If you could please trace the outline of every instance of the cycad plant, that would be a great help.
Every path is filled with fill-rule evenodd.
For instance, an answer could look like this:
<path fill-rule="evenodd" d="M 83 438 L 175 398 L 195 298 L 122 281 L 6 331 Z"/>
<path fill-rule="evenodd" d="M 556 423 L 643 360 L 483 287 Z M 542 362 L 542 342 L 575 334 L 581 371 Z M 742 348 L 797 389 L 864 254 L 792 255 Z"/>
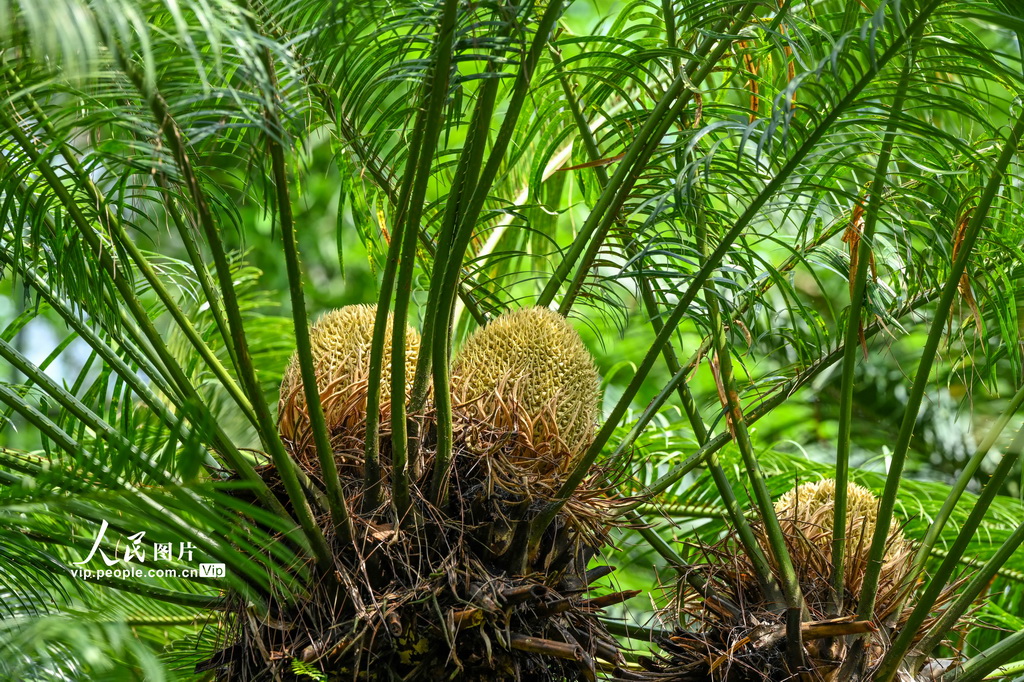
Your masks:
<path fill-rule="evenodd" d="M 1019 407 L 1024 400 L 1020 323 L 1024 22 L 1014 1 L 635 1 L 622 3 L 311 0 L 0 0 L 0 292 L 5 302 L 0 355 L 9 367 L 0 386 L 0 677 L 13 680 L 242 679 L 988 680 L 1024 674 L 1024 513 L 1019 504 Z M 366 288 L 338 302 L 323 293 L 332 279 Z"/>

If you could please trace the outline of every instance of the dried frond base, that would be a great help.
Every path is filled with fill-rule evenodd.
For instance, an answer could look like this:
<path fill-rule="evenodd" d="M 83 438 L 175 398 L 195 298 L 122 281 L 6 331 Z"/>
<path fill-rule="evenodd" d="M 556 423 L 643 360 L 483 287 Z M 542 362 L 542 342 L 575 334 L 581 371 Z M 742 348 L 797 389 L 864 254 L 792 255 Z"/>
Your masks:
<path fill-rule="evenodd" d="M 433 457 L 428 444 L 417 452 L 422 471 L 413 483 L 414 516 L 401 526 L 393 523 L 386 498 L 378 515 L 362 514 L 361 479 L 342 471 L 357 540 L 341 547 L 326 514 L 318 520 L 336 554 L 335 575 L 321 577 L 310 595 L 291 608 L 278 608 L 269 619 L 256 618 L 239 598 L 229 596 L 231 635 L 226 647 L 200 668 L 215 670 L 221 680 L 309 680 L 311 671 L 332 680 L 524 680 L 594 680 L 602 661 L 612 667 L 622 662 L 617 644 L 596 617 L 603 607 L 634 597 L 633 591 L 589 596 L 589 584 L 610 571 L 606 567 L 587 573 L 587 564 L 606 543 L 617 505 L 602 488 L 583 486 L 568 502 L 537 547 L 528 546 L 530 523 L 553 497 L 561 482 L 557 477 L 517 463 L 523 450 L 506 451 L 498 437 L 484 453 L 463 436 L 458 436 L 447 501 L 439 508 L 423 497 L 433 476 Z M 280 491 L 277 473 L 271 465 L 260 471 L 273 490 Z M 306 459 L 303 467 L 315 481 L 320 475 Z"/>
<path fill-rule="evenodd" d="M 837 617 L 831 587 L 831 531 L 812 521 L 783 519 L 786 540 L 809 612 L 801 625 L 802 665 L 794 670 L 787 655 L 786 606 L 768 599 L 757 579 L 753 564 L 734 535 L 704 550 L 705 562 L 691 567 L 692 574 L 679 582 L 671 618 L 682 626 L 672 635 L 659 641 L 659 654 L 641 661 L 644 672 L 620 674 L 620 679 L 668 682 L 782 682 L 789 680 L 836 682 L 841 679 L 853 679 L 843 665 L 855 653 L 864 663 L 857 675 L 866 680 L 888 650 L 888 644 L 898 635 L 912 609 L 914 587 L 907 579 L 913 554 L 901 533 L 891 534 L 878 592 L 876 618 L 871 621 L 856 620 L 856 599 L 867 562 L 862 516 L 849 520 L 845 592 L 842 596 Z M 777 581 L 782 580 L 761 528 L 754 527 Z M 957 585 L 951 585 L 935 607 L 937 613 L 951 597 Z M 868 635 L 866 650 L 855 651 L 853 647 L 864 645 L 852 635 Z M 932 616 L 918 630 L 918 638 L 936 621 Z M 701 592 L 691 587 L 694 582 L 706 586 Z"/>

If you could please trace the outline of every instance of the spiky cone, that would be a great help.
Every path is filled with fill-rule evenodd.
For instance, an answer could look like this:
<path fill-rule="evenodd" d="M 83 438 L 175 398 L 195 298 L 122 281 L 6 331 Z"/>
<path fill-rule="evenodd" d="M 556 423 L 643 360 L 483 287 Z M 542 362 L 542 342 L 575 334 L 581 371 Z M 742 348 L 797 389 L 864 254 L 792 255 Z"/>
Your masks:
<path fill-rule="evenodd" d="M 600 380 L 592 358 L 575 329 L 559 314 L 546 308 L 534 307 L 503 314 L 468 338 L 453 363 L 452 389 L 457 417 L 468 438 L 476 437 L 478 450 L 510 442 L 509 461 L 540 472 L 564 472 L 580 457 L 593 440 L 598 408 Z"/>
<path fill-rule="evenodd" d="M 868 622 L 856 619 L 857 601 L 867 565 L 871 539 L 877 519 L 878 500 L 869 490 L 851 483 L 848 487 L 848 508 L 845 547 L 844 591 L 837 612 L 831 584 L 835 481 L 827 480 L 801 484 L 778 500 L 775 507 L 808 611 L 801 628 L 806 669 L 791 671 L 787 663 L 785 610 L 764 595 L 752 561 L 733 534 L 703 551 L 704 561 L 689 568 L 708 588 L 698 593 L 685 579 L 678 583 L 671 614 L 679 626 L 673 635 L 659 640 L 660 653 L 642 661 L 645 672 L 622 679 L 654 679 L 664 682 L 756 682 L 798 679 L 801 673 L 816 681 L 838 682 L 842 665 L 851 650 L 847 648 L 848 635 L 870 633 L 867 666 L 869 671 L 881 661 L 894 637 L 898 635 L 914 604 L 914 587 L 908 579 L 914 555 L 900 528 L 894 526 L 889 532 L 876 600 L 875 617 Z M 754 531 L 778 582 L 782 575 L 774 559 L 762 525 L 754 523 Z M 952 584 L 935 606 L 936 612 L 951 598 L 956 586 Z M 915 634 L 919 640 L 936 619 L 929 616 Z"/>
<path fill-rule="evenodd" d="M 527 540 L 532 522 L 557 493 L 560 482 L 558 471 L 539 473 L 531 465 L 541 454 L 526 449 L 537 441 L 509 438 L 506 421 L 495 425 L 476 419 L 456 431 L 446 502 L 437 506 L 427 499 L 434 473 L 434 440 L 428 427 L 421 445 L 424 465 L 411 486 L 416 522 L 403 524 L 364 513 L 352 495 L 349 500 L 356 540 L 341 547 L 325 514 L 320 523 L 335 551 L 335 573 L 313 581 L 313 590 L 290 609 L 279 609 L 266 619 L 254 619 L 241 598 L 228 601 L 229 636 L 226 647 L 203 666 L 216 670 L 222 680 L 303 679 L 297 671 L 314 670 L 332 679 L 391 680 L 595 680 L 599 669 L 623 663 L 616 642 L 597 618 L 602 608 L 632 598 L 634 592 L 611 592 L 590 586 L 612 568 L 587 566 L 606 544 L 620 504 L 595 482 L 604 478 L 597 472 L 573 495 L 547 530 L 539 547 L 530 553 Z M 555 386 L 550 395 L 565 395 L 570 392 Z M 548 357 L 557 349 L 540 347 Z M 382 435 L 382 451 L 391 435 Z"/>
<path fill-rule="evenodd" d="M 310 327 L 309 332 L 318 389 L 333 450 L 341 471 L 358 474 L 361 470 L 365 441 L 365 421 L 370 355 L 376 312 L 376 305 L 350 305 L 326 313 Z M 279 432 L 290 453 L 309 474 L 316 476 L 319 470 L 302 379 L 297 356 L 293 355 L 283 377 L 280 389 L 278 425 Z M 381 425 L 385 430 L 389 422 L 391 399 L 390 364 L 392 329 L 392 317 L 389 313 L 386 326 L 381 385 Z M 418 354 L 420 338 L 416 330 L 406 327 L 406 392 L 410 390 Z"/>

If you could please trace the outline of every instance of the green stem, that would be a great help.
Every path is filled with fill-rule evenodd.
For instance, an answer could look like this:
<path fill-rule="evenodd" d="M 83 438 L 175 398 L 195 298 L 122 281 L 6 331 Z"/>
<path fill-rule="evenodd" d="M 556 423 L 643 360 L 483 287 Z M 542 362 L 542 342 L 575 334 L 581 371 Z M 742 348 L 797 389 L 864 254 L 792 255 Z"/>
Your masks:
<path fill-rule="evenodd" d="M 182 536 L 196 542 L 197 546 L 230 566 L 239 573 L 242 578 L 258 589 L 268 592 L 270 588 L 266 572 L 235 552 L 220 549 L 216 541 L 196 529 L 193 524 L 188 523 L 143 493 L 129 486 L 123 477 L 113 477 L 121 488 L 120 493 L 132 498 L 144 509 L 153 513 L 153 518 Z M 73 457 L 80 458 L 87 454 L 85 449 L 54 422 L 26 402 L 6 385 L 0 384 L 0 400 L 12 407 L 44 435 Z M 92 465 L 101 473 L 112 475 L 106 467 L 90 458 Z"/>
<path fill-rule="evenodd" d="M 789 381 L 775 389 L 772 395 L 764 399 L 743 416 L 748 425 L 754 423 L 788 400 L 792 394 L 841 358 L 845 347 L 840 346 L 821 356 Z M 682 463 L 666 473 L 644 490 L 645 497 L 659 494 L 667 490 L 684 476 L 698 466 L 713 453 L 718 451 L 731 440 L 731 435 L 727 432 L 715 437 Z M 670 389 L 660 393 L 647 407 L 616 451 L 620 453 L 627 450 L 653 417 L 658 413 L 660 407 L 671 393 Z M 893 313 L 893 317 L 898 318 L 915 311 L 931 301 L 938 294 L 937 290 L 920 296 Z M 865 329 L 865 338 L 871 338 L 883 327 L 877 321 Z"/>
<path fill-rule="evenodd" d="M 403 217 L 414 178 L 413 173 L 422 138 L 423 122 L 420 118 L 414 128 L 411 141 L 413 150 L 408 159 L 409 165 L 401 191 L 395 226 L 389 245 L 379 291 L 369 358 L 366 422 L 366 433 L 363 470 L 363 499 L 362 506 L 364 513 L 375 513 L 379 505 L 382 477 L 379 455 L 380 446 L 379 439 L 381 394 L 384 348 L 387 336 L 387 324 L 401 249 L 405 222 Z M 404 400 L 404 388 L 401 394 L 391 396 L 392 402 Z"/>
<path fill-rule="evenodd" d="M 125 363 L 115 350 L 88 325 L 84 323 L 33 269 L 18 261 L 10 261 L 0 254 L 0 262 L 5 263 L 11 267 L 30 284 L 71 329 L 75 331 L 142 400 L 174 434 L 184 441 L 192 437 L 193 431 L 186 426 L 183 420 L 175 416 L 167 406 L 139 376 L 137 372 Z M 167 396 L 175 396 L 174 390 L 164 382 L 162 375 L 146 357 L 134 347 L 118 338 L 120 347 Z M 215 439 L 213 446 L 216 452 L 227 460 L 223 450 L 225 443 L 235 451 L 235 456 L 241 459 L 241 454 L 225 439 Z M 208 465 L 219 467 L 217 461 L 208 456 Z M 256 476 L 256 482 L 262 486 L 263 481 Z"/>
<path fill-rule="evenodd" d="M 210 308 L 211 314 L 231 359 L 232 365 L 237 375 L 239 367 L 230 338 L 229 327 L 224 313 L 220 296 L 201 253 L 195 233 L 182 218 L 183 208 L 168 194 L 165 199 L 166 213 L 170 215 L 199 281 Z M 250 408 L 249 421 L 254 421 Z M 159 175 L 158 180 L 163 178 Z"/>
<path fill-rule="evenodd" d="M 252 424 L 256 424 L 252 406 L 220 361 L 213 353 L 184 314 L 158 277 L 151 265 L 124 229 L 119 221 L 115 220 L 109 224 L 118 243 L 123 247 L 158 297 L 184 335 L 203 360 L 204 365 L 210 369 L 227 391 L 243 416 Z"/>
<path fill-rule="evenodd" d="M 873 617 L 875 601 L 890 526 L 904 466 L 923 397 L 929 382 L 931 370 L 959 284 L 990 207 L 1000 189 L 1006 168 L 1016 153 L 1024 127 L 1024 113 L 1011 131 L 966 229 L 957 258 L 953 262 L 937 305 L 915 378 L 907 399 L 902 423 L 891 456 L 885 488 L 881 499 L 858 606 L 859 619 L 867 620 Z M 866 642 L 869 635 L 859 637 Z"/>
<path fill-rule="evenodd" d="M 72 330 L 76 332 L 128 386 L 160 419 L 177 437 L 184 441 L 192 437 L 192 432 L 181 419 L 176 417 L 167 406 L 125 361 L 118 354 L 114 349 L 67 307 L 63 301 L 52 291 L 45 281 L 30 268 L 15 264 L 17 270 Z M 216 460 L 209 460 L 215 465 Z"/>
<path fill-rule="evenodd" d="M 431 495 L 438 504 L 447 496 L 448 470 L 452 454 L 452 422 L 450 388 L 450 322 L 463 259 L 473 234 L 473 229 L 482 210 L 510 143 L 529 91 L 529 86 L 536 71 L 544 48 L 563 10 L 563 2 L 550 2 L 538 22 L 533 41 L 518 70 L 502 123 L 491 149 L 487 162 L 481 171 L 465 209 L 458 218 L 458 227 L 454 230 L 442 282 L 439 283 L 437 303 L 433 313 L 436 317 L 432 338 L 434 395 L 437 418 L 437 439 Z"/>
<path fill-rule="evenodd" d="M 115 624 L 119 622 L 129 627 L 157 627 L 161 628 L 180 627 L 188 627 L 201 626 L 207 624 L 211 621 L 211 615 L 204 613 L 199 613 L 190 615 L 178 616 L 146 617 L 141 617 L 127 618 L 121 621 L 110 621 Z M 218 608 L 215 606 L 209 606 L 205 608 L 213 609 Z"/>
<path fill-rule="evenodd" d="M 51 420 L 26 402 L 24 398 L 5 384 L 0 383 L 0 399 L 17 412 L 39 431 L 43 438 L 51 441 L 59 448 L 72 455 L 76 455 L 80 446 L 56 424 Z"/>
<path fill-rule="evenodd" d="M 399 190 L 392 185 L 388 170 L 384 166 L 379 157 L 364 145 L 362 137 L 335 104 L 331 97 L 332 88 L 325 84 L 311 67 L 308 59 L 300 52 L 293 52 L 293 56 L 301 71 L 304 79 L 312 85 L 310 89 L 319 101 L 324 111 L 334 124 L 340 140 L 351 149 L 359 160 L 360 168 L 365 169 L 377 186 L 399 211 L 406 206 L 400 201 Z M 267 35 L 279 43 L 289 43 L 294 45 L 293 36 L 289 35 L 259 3 L 254 7 L 247 3 L 258 17 Z M 470 290 L 461 285 L 458 293 L 466 308 L 480 324 L 486 322 L 478 303 Z M 434 257 L 436 248 L 425 231 L 421 231 L 418 236 L 419 241 L 430 258 Z M 331 146 L 335 154 L 342 154 L 341 150 L 332 137 Z"/>
<path fill-rule="evenodd" d="M 448 468 L 451 456 L 452 426 L 450 387 L 451 314 L 441 314 L 446 305 L 445 290 L 450 253 L 454 248 L 454 240 L 463 199 L 478 178 L 482 164 L 490 122 L 495 105 L 498 85 L 495 77 L 494 82 L 485 82 L 482 93 L 474 112 L 474 125 L 458 167 L 446 208 L 433 271 L 423 330 L 424 334 L 413 389 L 413 404 L 422 406 L 428 390 L 427 378 L 433 381 L 438 446 L 435 452 L 431 485 L 431 498 L 440 505 L 447 493 Z"/>
<path fill-rule="evenodd" d="M 635 512 L 630 512 L 625 515 L 625 520 L 636 526 L 635 530 L 648 544 L 653 549 L 666 560 L 671 568 L 684 575 L 688 573 L 688 564 L 654 529 L 647 525 L 643 518 Z"/>
<path fill-rule="evenodd" d="M 856 256 L 857 261 L 845 336 L 845 349 L 842 366 L 835 477 L 835 491 L 832 554 L 833 615 L 839 615 L 845 589 L 845 560 L 849 467 L 849 461 L 852 442 L 853 396 L 856 370 L 858 343 L 861 331 L 863 307 L 866 295 L 868 265 L 872 257 L 872 246 L 891 156 L 914 62 L 913 46 L 908 54 L 890 112 L 869 194 L 869 201 L 865 214 L 862 233 L 857 244 Z"/>
<path fill-rule="evenodd" d="M 425 82 L 421 94 L 428 101 L 428 106 L 421 109 L 414 126 L 404 179 L 399 198 L 395 229 L 391 239 L 381 287 L 370 364 L 370 393 L 368 401 L 364 510 L 368 512 L 376 509 L 379 504 L 381 476 L 377 458 L 379 422 L 379 386 L 382 370 L 386 323 L 403 245 L 411 199 L 417 180 L 427 182 L 437 142 L 436 130 L 441 121 L 428 119 L 428 111 L 433 112 L 436 98 L 446 94 L 455 21 L 457 17 L 457 2 L 446 0 L 438 32 L 440 39 L 431 83 Z M 399 400 L 404 402 L 405 389 L 404 383 L 398 397 L 392 394 L 392 401 Z M 423 156 L 427 157 L 422 166 L 427 176 L 417 178 Z M 418 412 L 422 405 L 414 404 L 411 409 Z M 424 351 L 421 344 L 420 360 Z M 396 332 L 393 321 L 393 337 Z M 402 374 L 404 379 L 404 356 Z M 447 66 L 440 68 L 442 62 Z"/>
<path fill-rule="evenodd" d="M 977 600 L 978 595 L 991 585 L 992 578 L 998 575 L 1017 582 L 1024 582 L 1024 573 L 1006 567 L 1005 563 L 1012 555 L 1016 548 L 1024 538 L 1024 527 L 1019 527 L 1009 536 L 1011 541 L 1010 545 L 1001 545 L 1000 554 L 1001 560 L 993 564 L 989 572 L 982 566 L 988 566 L 971 557 L 959 556 L 956 561 L 961 565 L 982 571 L 972 574 L 970 585 L 977 583 L 978 590 L 970 598 L 966 597 L 970 591 L 966 588 L 957 599 L 957 605 L 963 598 L 965 610 L 970 608 Z M 727 508 L 711 505 L 666 503 L 656 504 L 641 503 L 624 509 L 620 515 L 625 516 L 635 510 L 640 516 L 649 515 L 682 519 L 711 519 L 725 521 L 730 521 L 730 514 Z M 965 611 L 961 611 L 956 615 L 951 615 L 945 627 L 937 625 L 933 628 L 938 637 L 933 646 L 937 646 L 950 629 Z M 942 560 L 951 555 L 945 549 L 933 548 L 931 556 Z M 946 623 L 946 617 L 953 609 L 943 611 L 942 622 Z M 918 644 L 914 647 L 916 651 L 923 651 L 922 645 Z M 985 579 L 978 579 L 983 575 L 988 575 Z M 928 653 L 921 653 L 922 658 Z"/>
<path fill-rule="evenodd" d="M 671 59 L 673 74 L 677 76 L 680 72 L 681 66 L 681 61 L 679 56 L 675 53 L 677 49 L 677 29 L 676 24 L 675 9 L 673 0 L 662 0 L 662 18 L 665 24 L 666 44 L 669 49 L 673 53 Z"/>
<path fill-rule="evenodd" d="M 202 609 L 211 610 L 224 610 L 226 606 L 224 596 L 210 596 L 178 591 L 139 581 L 112 577 L 93 577 L 89 582 L 163 602 Z"/>
<path fill-rule="evenodd" d="M 410 447 L 405 400 L 406 390 L 406 330 L 418 240 L 421 233 L 421 223 L 424 205 L 442 125 L 444 121 L 443 110 L 448 94 L 457 9 L 457 2 L 449 2 L 445 7 L 431 80 L 424 93 L 427 103 L 421 124 L 424 128 L 422 149 L 418 153 L 418 168 L 409 168 L 406 172 L 415 174 L 411 197 L 403 214 L 403 241 L 398 276 L 393 326 L 391 367 L 393 500 L 400 523 L 410 523 Z M 423 405 L 417 405 L 417 412 Z"/>
<path fill-rule="evenodd" d="M 203 505 L 206 501 L 186 489 L 179 487 L 168 472 L 160 469 L 158 465 L 124 436 L 92 411 L 73 395 L 58 385 L 6 342 L 0 339 L 0 356 L 8 360 L 12 365 L 38 385 L 40 389 L 55 400 L 80 423 L 86 426 L 114 447 L 130 451 L 134 461 L 143 465 L 143 469 L 157 481 L 168 487 L 176 497 L 189 503 Z M 151 497 L 134 489 L 121 476 L 116 476 L 117 482 L 133 496 L 145 502 L 150 507 L 158 505 Z M 215 542 L 190 526 L 179 521 L 179 527 L 188 527 L 190 532 L 213 553 L 224 554 L 217 547 Z M 115 476 L 105 465 L 91 457 L 91 465 L 100 472 Z M 255 547 L 242 545 L 242 549 L 254 553 L 259 552 Z M 80 450 L 76 456 L 80 458 L 87 456 Z M 233 560 L 235 555 L 231 554 L 232 564 L 237 565 Z M 285 573 L 284 579 L 289 581 L 289 576 Z M 164 516 L 171 516 L 165 512 Z"/>
<path fill-rule="evenodd" d="M 751 548 L 744 545 L 747 555 L 751 558 L 764 594 L 770 601 L 779 602 L 784 595 L 787 612 L 787 654 L 791 672 L 795 673 L 802 666 L 803 654 L 800 626 L 804 609 L 802 594 L 781 526 L 775 513 L 772 499 L 757 461 L 744 417 L 733 370 L 731 355 L 714 285 L 709 282 L 706 286 L 705 300 L 709 311 L 712 343 L 718 363 L 720 388 L 729 428 L 738 447 L 753 490 L 753 494 L 782 583 L 781 595 L 771 568 L 755 539 Z M 706 239 L 702 220 L 698 220 L 697 236 L 699 252 L 706 254 Z M 726 477 L 715 457 L 709 457 L 709 467 L 715 479 Z M 747 525 L 745 533 L 754 538 L 743 514 L 733 521 L 739 532 Z M 726 479 L 718 488 L 720 493 L 727 488 L 731 494 L 731 486 Z"/>
<path fill-rule="evenodd" d="M 976 571 L 953 603 L 944 610 L 939 618 L 915 647 L 921 659 L 927 657 L 943 640 L 958 620 L 972 608 L 981 594 L 990 587 L 992 580 L 1009 560 L 1014 557 L 1018 549 L 1024 541 L 1024 522 L 1013 531 L 985 564 Z M 1018 433 L 1004 460 L 1018 457 L 1024 447 L 1024 427 Z"/>
<path fill-rule="evenodd" d="M 853 211 L 845 211 L 840 214 L 810 242 L 800 247 L 800 251 L 787 257 L 775 270 L 780 275 L 791 272 L 799 265 L 806 262 L 806 256 L 832 241 L 834 237 L 844 230 L 849 223 Z M 758 277 L 759 281 L 753 295 L 746 297 L 743 303 L 736 308 L 734 313 L 738 318 L 748 311 L 755 301 L 762 300 L 767 292 L 780 281 L 774 277 Z M 707 354 L 711 346 L 711 340 L 709 335 L 691 355 L 682 367 L 688 372 L 692 371 Z M 898 187 L 905 189 L 919 185 L 918 181 L 908 181 Z M 883 201 L 891 198 L 895 194 L 891 190 L 883 196 Z"/>
<path fill-rule="evenodd" d="M 278 434 L 254 367 L 228 261 L 215 219 L 187 152 L 184 135 L 171 114 L 168 106 L 155 84 L 151 86 L 128 61 L 124 60 L 124 71 L 147 100 L 162 136 L 175 159 L 185 185 L 193 200 L 199 221 L 211 250 L 219 282 L 243 385 L 255 412 L 258 432 L 264 447 L 268 449 L 303 533 L 307 539 L 319 567 L 326 576 L 333 576 L 334 559 L 321 530 L 316 523 L 299 479 L 298 467 L 288 454 Z"/>
<path fill-rule="evenodd" d="M 353 539 L 354 533 L 324 414 L 309 335 L 309 325 L 302 286 L 303 281 L 289 190 L 287 169 L 283 146 L 275 132 L 281 128 L 278 112 L 268 106 L 265 113 L 269 130 L 265 137 L 270 153 L 276 196 L 277 209 L 282 235 L 298 358 L 307 410 L 321 472 L 327 491 L 327 500 L 335 533 L 341 546 L 347 546 Z M 264 47 L 262 60 L 272 89 L 277 89 L 276 70 L 269 50 Z"/>
<path fill-rule="evenodd" d="M 998 667 L 989 673 L 984 679 L 987 680 L 994 679 L 1006 681 L 1012 675 L 1016 675 L 1024 672 L 1024 659 L 1004 665 Z M 1019 676 L 1012 679 L 1011 682 L 1024 682 L 1024 676 Z"/>
<path fill-rule="evenodd" d="M 916 606 L 901 627 L 899 634 L 886 653 L 874 675 L 873 682 L 892 682 L 903 667 L 905 656 L 912 646 L 920 628 L 932 611 L 958 566 L 960 559 L 973 540 L 1000 488 L 1019 458 L 1015 451 L 1003 457 L 970 513 L 940 566 L 929 578 L 922 593 L 918 596 Z"/>
<path fill-rule="evenodd" d="M 706 459 L 706 463 L 746 553 L 750 557 L 762 589 L 767 598 L 774 602 L 781 602 L 783 597 L 766 556 L 741 508 L 732 486 L 715 452 L 711 452 Z M 721 384 L 730 398 L 729 404 L 723 404 L 732 427 L 729 431 L 738 443 L 746 443 L 747 449 L 751 450 L 749 458 L 743 451 L 744 462 L 749 466 L 753 456 L 732 374 L 731 362 L 715 287 L 710 281 L 706 286 L 705 297 L 709 313 L 712 345 L 719 360 Z M 702 254 L 707 253 L 707 229 L 702 194 L 695 199 L 696 217 L 694 231 L 697 251 Z M 709 439 L 705 430 L 704 437 L 697 442 L 703 446 Z M 761 476 L 758 468 L 751 476 Z M 678 369 L 675 376 L 683 376 Z M 726 362 L 721 361 L 724 353 Z M 699 423 L 703 431 L 703 421 Z M 768 496 L 769 507 L 772 502 Z M 762 515 L 765 509 L 761 506 Z"/>
<path fill-rule="evenodd" d="M 44 372 L 40 370 L 8 342 L 0 338 L 0 358 L 4 359 L 38 386 L 40 390 L 60 404 L 75 420 L 86 426 L 104 439 L 128 449 L 146 474 L 153 477 L 154 481 L 163 484 L 173 482 L 173 478 L 169 472 L 162 470 L 152 458 L 139 450 L 120 432 L 97 415 L 72 394 L 60 386 Z"/>
<path fill-rule="evenodd" d="M 625 519 L 633 524 L 636 531 L 652 548 L 668 562 L 669 566 L 675 570 L 692 588 L 706 600 L 713 600 L 737 616 L 740 612 L 736 605 L 720 596 L 703 577 L 688 564 L 668 543 L 635 512 L 629 512 Z"/>
<path fill-rule="evenodd" d="M 941 677 L 942 682 L 980 682 L 990 673 L 1002 666 L 1013 661 L 1024 652 L 1024 629 L 1009 636 L 998 643 L 967 660 L 961 667 L 949 670 Z"/>
<path fill-rule="evenodd" d="M 410 412 L 420 412 L 424 407 L 433 375 L 434 331 L 437 324 L 447 324 L 447 318 L 441 321 L 439 314 L 449 255 L 464 196 L 470 193 L 478 180 L 495 107 L 499 83 L 497 75 L 498 68 L 493 62 L 488 64 L 487 73 L 494 75 L 484 81 L 476 101 L 469 130 L 461 151 L 458 165 L 447 196 L 434 257 L 427 302 L 424 315 L 420 349 L 410 399 Z"/>
<path fill-rule="evenodd" d="M 632 625 L 608 618 L 598 618 L 611 634 L 640 641 L 652 642 L 659 638 L 666 638 L 672 635 L 673 631 L 660 628 Z"/>

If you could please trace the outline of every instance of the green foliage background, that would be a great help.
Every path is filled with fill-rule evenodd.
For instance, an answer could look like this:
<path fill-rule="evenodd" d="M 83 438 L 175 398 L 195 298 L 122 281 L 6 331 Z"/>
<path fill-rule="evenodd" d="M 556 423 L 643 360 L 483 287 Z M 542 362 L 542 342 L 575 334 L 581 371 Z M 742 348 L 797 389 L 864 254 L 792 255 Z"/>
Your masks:
<path fill-rule="evenodd" d="M 77 147 L 138 245 L 218 360 L 231 369 L 233 353 L 219 333 L 196 271 L 171 221 L 176 210 L 192 220 L 192 202 L 139 92 L 132 92 L 110 47 L 120 43 L 143 80 L 155 78 L 186 127 L 233 271 L 261 388 L 273 405 L 282 370 L 295 347 L 288 280 L 263 133 L 286 142 L 305 301 L 310 318 L 333 307 L 377 300 L 395 208 L 392 195 L 408 155 L 409 100 L 425 75 L 437 8 L 428 3 L 348 4 L 341 22 L 326 3 L 194 3 L 123 2 L 64 2 L 36 9 L 0 0 L 2 50 L 5 120 L 26 115 L 21 93 L 35 93 L 65 140 Z M 605 414 L 611 414 L 656 335 L 636 284 L 647 277 L 664 316 L 704 262 L 695 226 L 701 220 L 713 245 L 819 125 L 826 129 L 788 181 L 759 211 L 671 339 L 681 359 L 699 353 L 688 386 L 712 435 L 727 431 L 708 353 L 697 350 L 728 321 L 727 340 L 748 409 L 782 389 L 788 397 L 752 426 L 753 445 L 773 496 L 808 478 L 833 475 L 844 375 L 838 362 L 815 372 L 819 357 L 841 351 L 849 305 L 850 251 L 840 238 L 865 202 L 903 65 L 901 51 L 831 123 L 827 117 L 886 48 L 904 38 L 905 21 L 928 3 L 759 3 L 757 25 L 744 28 L 731 51 L 699 87 L 700 101 L 673 120 L 590 264 L 569 273 L 581 286 L 571 315 L 605 378 Z M 866 323 L 877 325 L 853 377 L 852 477 L 880 494 L 933 312 L 927 304 L 909 314 L 903 306 L 937 291 L 949 271 L 956 228 L 988 178 L 1021 106 L 1021 20 L 1012 4 L 942 3 L 917 46 L 893 162 L 886 175 L 873 256 L 878 275 L 865 297 Z M 561 20 L 484 210 L 464 265 L 464 280 L 485 314 L 533 303 L 576 240 L 626 149 L 671 79 L 673 62 L 692 58 L 698 33 L 740 3 L 673 3 L 685 45 L 671 45 L 661 3 L 574 3 Z M 66 480 L 44 469 L 23 480 L 3 479 L 3 537 L 29 530 L 46 539 L 36 555 L 24 544 L 1 545 L 0 669 L 32 670 L 43 680 L 57 668 L 70 679 L 166 679 L 208 655 L 215 638 L 199 610 L 113 589 L 88 589 L 47 566 L 78 557 L 103 506 L 127 514 L 98 490 L 65 497 Z M 918 419 L 895 509 L 909 537 L 921 537 L 984 435 L 1009 409 L 1010 421 L 980 466 L 931 559 L 936 564 L 1022 421 L 1009 404 L 1021 384 L 1021 167 L 1016 158 L 968 270 L 978 312 L 962 296 L 955 304 Z M 37 269 L 65 302 L 116 341 L 102 292 L 118 297 L 88 255 L 77 253 L 73 227 L 9 137 L 0 141 L 1 250 L 0 335 L 141 449 L 155 454 L 167 431 L 12 265 L 17 261 Z M 621 457 L 616 447 L 674 374 L 660 361 L 646 377 L 603 455 L 627 473 L 625 491 L 640 491 L 700 448 L 692 420 L 671 400 Z M 460 86 L 451 90 L 426 198 L 428 240 L 434 238 L 481 89 L 489 58 L 486 30 L 465 28 Z M 687 560 L 728 529 L 727 516 L 710 475 L 697 467 L 644 509 L 657 531 Z M 211 416 L 238 448 L 260 448 L 259 436 L 135 270 L 132 283 L 174 356 L 211 407 Z M 618 614 L 641 629 L 632 644 L 643 648 L 644 627 L 666 627 L 653 619 L 675 577 L 664 558 L 632 530 L 617 535 L 615 585 L 646 590 L 650 602 Z M 1024 627 L 1024 557 L 1018 552 L 1001 570 L 968 645 L 973 653 Z M 144 482 L 129 453 L 111 448 L 12 366 L 0 365 L 0 381 L 97 450 L 112 470 Z M 962 562 L 963 572 L 987 558 L 1024 519 L 1018 463 Z M 0 449 L 37 452 L 59 449 L 11 405 L 0 417 Z M 184 441 L 161 456 L 210 500 L 225 500 L 214 484 L 193 480 L 207 450 Z M 593 165 L 565 97 L 555 52 L 606 161 Z M 743 458 L 730 443 L 720 454 L 741 506 L 753 510 Z M 423 247 L 414 276 L 411 321 L 422 325 L 433 256 Z M 283 86 L 275 90 L 252 65 L 261 48 L 272 51 Z M 246 28 L 245 16 L 275 16 L 265 33 L 291 35 L 293 43 Z M 267 100 L 282 108 L 285 122 L 270 126 L 258 113 Z M 470 313 L 459 306 L 455 339 L 477 326 Z M 186 507 L 186 518 L 208 520 L 205 509 Z M 47 219 L 56 225 L 55 237 L 38 236 Z M 501 83 L 502 107 L 512 85 Z M 192 593 L 197 586 L 163 586 Z"/>

